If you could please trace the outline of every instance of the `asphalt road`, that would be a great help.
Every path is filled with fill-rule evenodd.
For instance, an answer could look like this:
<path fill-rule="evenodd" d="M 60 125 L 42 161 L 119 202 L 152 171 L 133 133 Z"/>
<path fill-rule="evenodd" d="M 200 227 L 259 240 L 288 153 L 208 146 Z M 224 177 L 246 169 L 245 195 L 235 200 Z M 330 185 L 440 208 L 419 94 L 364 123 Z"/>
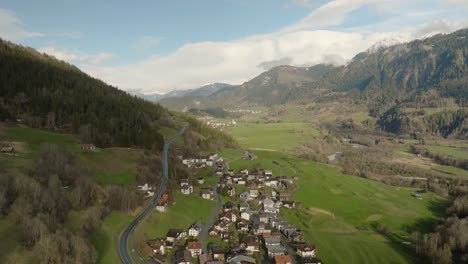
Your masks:
<path fill-rule="evenodd" d="M 131 256 L 131 251 L 136 255 L 142 263 L 145 259 L 139 254 L 134 245 L 133 237 L 135 229 L 138 225 L 156 206 L 161 198 L 162 195 L 165 191 L 167 186 L 168 176 L 168 151 L 171 143 L 179 136 L 185 132 L 186 126 L 182 127 L 176 135 L 169 140 L 165 142 L 163 152 L 163 176 L 156 192 L 153 199 L 149 205 L 133 220 L 121 234 L 119 238 L 118 250 L 121 261 L 125 264 L 133 264 L 134 262 Z"/>

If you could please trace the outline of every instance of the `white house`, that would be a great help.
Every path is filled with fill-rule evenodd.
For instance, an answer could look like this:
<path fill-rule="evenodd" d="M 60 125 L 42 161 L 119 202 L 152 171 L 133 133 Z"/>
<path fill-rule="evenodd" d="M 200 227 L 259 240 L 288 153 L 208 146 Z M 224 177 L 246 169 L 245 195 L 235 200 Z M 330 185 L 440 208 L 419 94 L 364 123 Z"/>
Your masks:
<path fill-rule="evenodd" d="M 250 218 L 252 214 L 250 210 L 251 209 L 247 209 L 241 213 L 241 219 L 250 220 Z"/>
<path fill-rule="evenodd" d="M 202 198 L 212 200 L 214 195 L 212 188 L 204 188 L 201 190 L 201 194 Z"/>
<path fill-rule="evenodd" d="M 297 255 L 298 255 L 304 258 L 311 257 L 315 257 L 316 255 L 316 248 L 314 245 L 306 244 L 299 244 L 297 247 Z"/>
<path fill-rule="evenodd" d="M 259 195 L 259 191 L 254 189 L 255 190 L 249 190 L 249 196 L 254 199 L 258 197 Z"/>
<path fill-rule="evenodd" d="M 193 224 L 189 229 L 188 231 L 188 235 L 194 237 L 198 237 L 200 233 L 201 229 L 201 224 L 197 222 L 198 223 Z"/>
<path fill-rule="evenodd" d="M 148 186 L 148 183 L 143 184 L 145 185 L 140 185 L 137 187 L 141 189 L 139 190 L 146 192 L 152 189 L 152 187 Z"/>
<path fill-rule="evenodd" d="M 157 204 L 156 209 L 158 211 L 163 213 L 167 212 L 168 205 L 167 202 L 161 202 Z"/>
<path fill-rule="evenodd" d="M 185 185 L 181 187 L 181 192 L 186 195 L 188 195 L 192 193 L 193 193 L 193 186 L 189 185 Z"/>
<path fill-rule="evenodd" d="M 263 211 L 267 213 L 277 213 L 279 211 L 276 207 L 275 209 L 275 204 L 271 199 L 267 198 L 262 201 L 263 205 Z"/>

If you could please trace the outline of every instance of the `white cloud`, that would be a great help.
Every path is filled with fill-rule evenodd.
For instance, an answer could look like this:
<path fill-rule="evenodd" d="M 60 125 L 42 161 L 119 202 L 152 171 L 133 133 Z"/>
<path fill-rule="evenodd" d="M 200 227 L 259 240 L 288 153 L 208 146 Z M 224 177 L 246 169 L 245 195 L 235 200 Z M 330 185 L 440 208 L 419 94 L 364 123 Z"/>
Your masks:
<path fill-rule="evenodd" d="M 363 6 L 372 3 L 380 1 L 378 0 L 333 0 L 324 5 L 323 5 L 316 9 L 303 19 L 296 23 L 283 29 L 285 31 L 294 31 L 304 29 L 315 29 L 338 25 L 341 24 L 349 13 Z"/>
<path fill-rule="evenodd" d="M 461 7 L 468 8 L 468 1 L 466 0 L 442 0 L 442 2 L 444 2 L 450 5 Z"/>
<path fill-rule="evenodd" d="M 451 31 L 468 26 L 467 20 L 447 16 L 444 10 L 434 10 L 434 8 L 423 8 L 427 0 L 414 0 L 409 3 L 402 0 L 334 0 L 312 11 L 310 15 L 297 23 L 271 34 L 257 35 L 235 40 L 222 42 L 203 42 L 186 44 L 168 55 L 154 55 L 142 61 L 118 66 L 81 65 L 83 70 L 124 90 L 138 90 L 144 92 L 164 92 L 175 90 L 192 88 L 214 82 L 223 82 L 238 84 L 248 80 L 261 73 L 263 68 L 279 62 L 298 66 L 325 63 L 340 65 L 345 64 L 358 53 L 367 49 L 377 42 L 387 40 L 404 42 L 438 33 Z M 382 14 L 382 19 L 377 23 L 371 20 L 367 25 L 354 28 L 329 29 L 328 27 L 342 25 L 350 13 L 366 5 L 371 10 L 377 10 L 377 14 Z M 444 20 L 434 20 L 438 17 L 449 17 Z M 382 11 L 390 6 L 392 11 Z"/>
<path fill-rule="evenodd" d="M 92 64 L 99 64 L 106 60 L 108 60 L 115 57 L 115 55 L 110 53 L 87 54 L 80 52 L 72 52 L 67 50 L 54 47 L 43 47 L 38 49 L 39 52 L 42 52 L 53 56 L 60 60 L 71 62 L 76 62 Z"/>
<path fill-rule="evenodd" d="M 8 10 L 0 8 L 0 37 L 8 40 L 13 41 L 33 37 L 40 37 L 44 35 L 41 33 L 29 31 L 23 28 L 24 25 L 22 20 L 19 18 L 12 12 Z"/>

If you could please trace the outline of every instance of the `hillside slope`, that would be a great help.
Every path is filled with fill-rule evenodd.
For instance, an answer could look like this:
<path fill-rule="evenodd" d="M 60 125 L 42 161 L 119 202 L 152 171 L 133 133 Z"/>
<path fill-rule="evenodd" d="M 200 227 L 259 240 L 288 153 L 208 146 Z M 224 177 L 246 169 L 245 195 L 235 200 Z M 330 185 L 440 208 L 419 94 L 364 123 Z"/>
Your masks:
<path fill-rule="evenodd" d="M 130 95 L 99 80 L 93 78 L 82 72 L 78 68 L 32 49 L 20 46 L 4 41 L 0 41 L 0 121 L 18 121 L 31 127 L 40 128 L 54 131 L 74 133 L 79 134 L 83 143 L 94 143 L 101 147 L 117 146 L 124 147 L 134 146 L 161 149 L 163 141 L 163 136 L 160 131 L 168 128 L 175 129 L 185 122 L 193 123 L 192 130 L 205 136 L 199 143 L 203 144 L 209 142 L 216 144 L 233 143 L 232 139 L 212 129 L 203 126 L 185 116 L 175 115 L 161 106 Z"/>

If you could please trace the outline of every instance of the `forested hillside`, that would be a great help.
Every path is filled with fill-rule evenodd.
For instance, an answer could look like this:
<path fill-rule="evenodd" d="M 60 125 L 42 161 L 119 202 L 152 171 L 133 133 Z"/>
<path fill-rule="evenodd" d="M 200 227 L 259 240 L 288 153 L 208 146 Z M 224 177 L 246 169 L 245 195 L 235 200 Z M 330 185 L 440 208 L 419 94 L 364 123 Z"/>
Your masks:
<path fill-rule="evenodd" d="M 152 185 L 158 183 L 162 173 L 161 153 L 165 138 L 171 137 L 183 126 L 188 126 L 181 140 L 174 143 L 169 156 L 174 160 L 176 155 L 198 155 L 203 151 L 213 151 L 236 144 L 232 138 L 185 115 L 172 112 L 156 104 L 139 99 L 89 76 L 73 66 L 35 50 L 0 40 L 0 148 L 11 148 L 11 152 L 0 153 L 0 230 L 8 239 L 7 243 L 2 243 L 1 263 L 76 263 L 117 262 L 116 237 L 138 209 L 143 206 L 145 193 L 137 190 L 136 185 L 148 183 Z M 173 162 L 170 173 L 170 186 L 177 186 L 177 177 L 187 176 L 190 172 L 180 164 Z M 94 143 L 99 148 L 90 151 L 80 148 L 80 143 Z"/>
<path fill-rule="evenodd" d="M 164 128 L 175 128 L 188 117 L 183 116 L 175 116 L 167 110 L 157 104 L 151 103 L 130 95 L 99 80 L 93 78 L 71 65 L 40 53 L 30 48 L 23 47 L 4 41 L 0 41 L 0 121 L 18 121 L 28 126 L 47 130 L 80 134 L 83 143 L 94 143 L 100 147 L 119 146 L 124 147 L 133 146 L 162 149 L 163 137 L 158 131 Z M 196 125 L 197 132 L 205 135 L 205 138 L 221 144 L 232 143 L 231 139 L 207 127 Z"/>

